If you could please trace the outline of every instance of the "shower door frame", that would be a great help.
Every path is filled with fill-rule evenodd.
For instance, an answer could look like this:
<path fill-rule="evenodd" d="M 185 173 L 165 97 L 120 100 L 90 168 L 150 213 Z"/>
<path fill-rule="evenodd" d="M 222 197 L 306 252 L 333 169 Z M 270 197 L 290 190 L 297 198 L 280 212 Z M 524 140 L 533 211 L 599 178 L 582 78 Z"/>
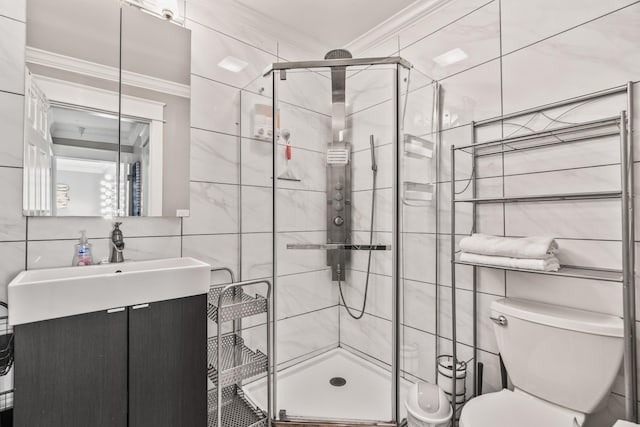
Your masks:
<path fill-rule="evenodd" d="M 392 99 L 393 107 L 393 172 L 392 261 L 392 281 L 393 285 L 392 308 L 392 355 L 391 378 L 392 382 L 391 393 L 391 420 L 363 420 L 362 423 L 370 425 L 372 421 L 379 425 L 400 425 L 400 348 L 401 326 L 400 316 L 401 310 L 401 273 L 400 269 L 401 237 L 400 185 L 401 163 L 401 144 L 400 109 L 401 71 L 414 68 L 411 63 L 399 56 L 393 57 L 357 58 L 312 61 L 282 62 L 274 63 L 265 70 L 262 77 L 268 77 L 271 73 L 272 87 L 272 127 L 273 131 L 272 142 L 272 281 L 274 291 L 272 301 L 272 344 L 270 348 L 273 374 L 271 412 L 276 419 L 278 413 L 277 408 L 277 323 L 277 253 L 278 249 L 277 238 L 277 185 L 278 157 L 277 153 L 278 141 L 278 78 L 284 81 L 288 70 L 298 69 L 312 71 L 319 68 L 349 67 L 360 66 L 395 65 L 394 70 L 393 95 Z M 295 417 L 295 422 L 318 422 L 318 420 Z M 345 420 L 331 420 L 331 422 L 344 423 Z"/>

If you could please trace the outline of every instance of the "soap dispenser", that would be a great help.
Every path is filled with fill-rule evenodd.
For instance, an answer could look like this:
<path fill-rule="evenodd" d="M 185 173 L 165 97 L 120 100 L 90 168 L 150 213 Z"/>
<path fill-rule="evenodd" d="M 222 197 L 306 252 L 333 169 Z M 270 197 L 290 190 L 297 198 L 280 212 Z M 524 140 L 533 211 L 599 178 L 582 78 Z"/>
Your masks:
<path fill-rule="evenodd" d="M 85 266 L 92 265 L 93 261 L 91 249 L 91 245 L 88 241 L 85 230 L 82 230 L 80 239 L 78 244 L 75 245 L 74 255 L 73 259 L 72 266 Z"/>

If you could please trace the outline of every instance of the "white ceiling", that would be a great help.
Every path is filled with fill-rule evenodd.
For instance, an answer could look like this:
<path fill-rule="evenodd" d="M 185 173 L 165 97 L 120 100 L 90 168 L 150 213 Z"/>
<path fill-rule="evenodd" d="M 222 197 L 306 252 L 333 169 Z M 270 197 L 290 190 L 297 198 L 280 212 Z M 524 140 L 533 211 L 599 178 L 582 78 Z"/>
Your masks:
<path fill-rule="evenodd" d="M 337 48 L 342 47 L 388 19 L 408 6 L 418 1 L 414 0 L 268 0 L 234 0 L 237 2 L 267 17 L 304 34 L 330 48 Z"/>
<path fill-rule="evenodd" d="M 69 139 L 79 141 L 84 141 L 117 144 L 119 139 L 117 138 L 119 125 L 117 116 L 87 111 L 77 110 L 53 106 L 50 110 L 51 134 L 53 138 Z M 120 124 L 121 140 L 121 144 L 126 145 L 134 145 L 137 141 L 139 136 L 143 134 L 148 124 L 131 120 L 123 120 Z"/>

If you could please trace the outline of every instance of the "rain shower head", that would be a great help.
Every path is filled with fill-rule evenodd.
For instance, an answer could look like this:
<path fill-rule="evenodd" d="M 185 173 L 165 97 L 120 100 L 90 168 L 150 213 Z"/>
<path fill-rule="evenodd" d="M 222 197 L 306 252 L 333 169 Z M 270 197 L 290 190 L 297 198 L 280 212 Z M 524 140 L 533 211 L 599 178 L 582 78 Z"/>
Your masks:
<path fill-rule="evenodd" d="M 324 58 L 325 60 L 338 59 L 349 59 L 353 57 L 351 53 L 347 50 L 343 49 L 335 49 L 330 51 L 326 54 Z"/>

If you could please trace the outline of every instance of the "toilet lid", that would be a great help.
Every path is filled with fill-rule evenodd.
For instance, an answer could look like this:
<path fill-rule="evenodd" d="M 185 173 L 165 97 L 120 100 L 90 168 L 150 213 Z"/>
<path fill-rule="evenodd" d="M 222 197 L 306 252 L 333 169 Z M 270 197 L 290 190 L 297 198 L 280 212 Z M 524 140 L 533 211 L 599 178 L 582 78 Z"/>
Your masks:
<path fill-rule="evenodd" d="M 514 392 L 506 390 L 494 393 L 489 393 L 470 400 L 463 408 L 460 420 L 460 427 L 539 427 L 543 426 L 566 427 L 575 427 L 574 421 L 578 415 L 518 391 Z"/>

